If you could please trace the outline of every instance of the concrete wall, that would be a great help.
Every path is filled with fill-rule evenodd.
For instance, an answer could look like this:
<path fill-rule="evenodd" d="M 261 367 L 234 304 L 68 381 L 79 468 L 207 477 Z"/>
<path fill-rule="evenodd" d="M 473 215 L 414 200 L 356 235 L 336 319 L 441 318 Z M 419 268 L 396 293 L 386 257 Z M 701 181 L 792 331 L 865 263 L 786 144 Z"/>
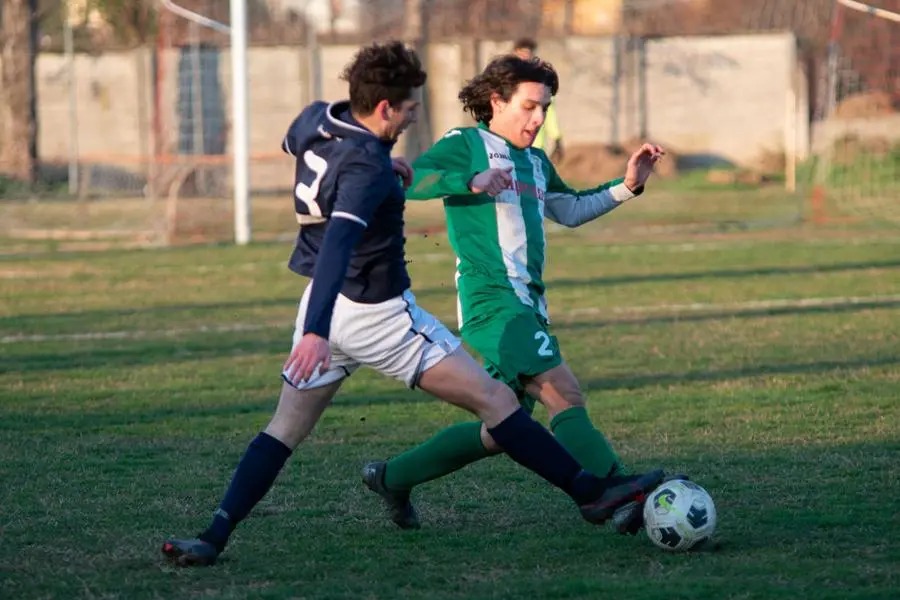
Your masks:
<path fill-rule="evenodd" d="M 560 71 L 561 89 L 557 99 L 561 129 L 570 144 L 618 142 L 637 136 L 643 127 L 650 139 L 666 144 L 679 153 L 749 165 L 763 153 L 783 151 L 792 126 L 801 126 L 798 138 L 802 155 L 810 140 L 806 122 L 806 80 L 799 76 L 800 106 L 793 114 L 788 109 L 788 91 L 798 71 L 794 37 L 789 34 L 654 39 L 630 48 L 612 38 L 582 37 L 543 41 L 539 53 Z M 84 159 L 126 164 L 139 162 L 153 153 L 152 122 L 153 95 L 150 52 L 142 51 L 75 57 L 78 152 Z M 300 109 L 311 99 L 309 56 L 301 47 L 258 47 L 249 49 L 251 154 L 277 156 L 284 131 Z M 509 49 L 511 42 L 460 42 L 430 45 L 426 57 L 429 74 L 429 125 L 433 139 L 451 128 L 468 122 L 455 98 L 461 84 L 492 57 Z M 42 54 L 38 60 L 40 151 L 45 160 L 66 161 L 69 147 L 69 112 L 66 64 L 60 55 Z M 355 46 L 322 46 L 318 60 L 323 100 L 336 100 L 347 95 L 346 85 L 338 76 L 355 51 Z M 178 52 L 173 49 L 162 56 L 163 142 L 174 150 L 179 124 L 176 113 Z M 267 161 L 255 162 L 252 171 L 253 184 L 290 179 L 292 173 L 275 157 Z M 226 120 L 230 112 L 230 56 L 227 50 L 219 56 L 219 74 Z"/>
<path fill-rule="evenodd" d="M 79 154 L 112 157 L 138 157 L 150 151 L 151 114 L 152 98 L 149 83 L 149 52 L 108 53 L 100 56 L 79 55 L 74 62 L 75 102 L 75 119 L 71 118 L 67 66 L 63 55 L 41 54 L 36 65 L 39 129 L 39 152 L 44 159 L 67 157 L 70 137 L 70 126 L 74 120 Z"/>
<path fill-rule="evenodd" d="M 576 38 L 542 43 L 538 53 L 559 71 L 561 83 L 557 101 L 559 124 L 570 143 L 617 143 L 640 136 L 643 129 L 649 139 L 668 145 L 680 154 L 692 156 L 699 163 L 722 161 L 750 165 L 764 152 L 783 152 L 790 127 L 802 127 L 799 142 L 801 156 L 806 152 L 809 134 L 805 127 L 808 99 L 806 79 L 798 71 L 795 40 L 792 34 L 673 38 L 655 39 L 629 47 L 624 40 L 618 42 L 613 38 Z M 479 59 L 482 65 L 498 54 L 507 51 L 512 42 L 482 42 Z M 799 100 L 793 114 L 787 110 L 792 78 L 796 78 Z"/>
<path fill-rule="evenodd" d="M 740 163 L 751 162 L 763 152 L 783 151 L 788 122 L 787 101 L 792 79 L 796 70 L 795 43 L 793 35 L 735 36 L 702 39 L 679 38 L 652 40 L 647 45 L 647 103 L 648 127 L 651 137 L 664 141 L 681 153 Z"/>

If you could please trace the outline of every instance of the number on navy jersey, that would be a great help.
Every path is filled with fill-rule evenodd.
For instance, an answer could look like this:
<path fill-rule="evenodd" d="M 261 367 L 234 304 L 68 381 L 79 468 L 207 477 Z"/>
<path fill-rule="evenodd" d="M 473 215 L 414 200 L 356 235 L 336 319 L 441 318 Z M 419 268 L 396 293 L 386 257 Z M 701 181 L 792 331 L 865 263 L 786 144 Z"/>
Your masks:
<path fill-rule="evenodd" d="M 320 187 L 328 169 L 328 164 L 326 160 L 311 150 L 306 150 L 301 157 L 298 157 L 297 182 L 294 189 L 296 216 L 301 225 L 305 221 L 304 217 L 310 217 L 313 222 L 320 222 L 324 216 L 319 201 Z"/>
<path fill-rule="evenodd" d="M 285 151 L 296 158 L 294 197 L 295 212 L 298 222 L 302 225 L 321 223 L 333 217 L 349 219 L 366 227 L 376 208 L 390 192 L 388 185 L 400 186 L 390 175 L 390 165 L 385 163 L 385 157 L 370 152 L 349 140 L 343 140 L 331 136 L 320 128 L 319 133 L 321 137 L 307 144 L 305 148 L 297 148 L 295 134 L 296 121 L 284 139 L 282 146 Z"/>

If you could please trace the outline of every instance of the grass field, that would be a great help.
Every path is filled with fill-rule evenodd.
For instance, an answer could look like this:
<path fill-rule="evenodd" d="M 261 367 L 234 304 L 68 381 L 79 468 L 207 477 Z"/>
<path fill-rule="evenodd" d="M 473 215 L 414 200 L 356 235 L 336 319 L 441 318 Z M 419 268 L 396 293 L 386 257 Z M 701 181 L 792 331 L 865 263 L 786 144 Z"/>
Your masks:
<path fill-rule="evenodd" d="M 666 555 L 644 537 L 624 538 L 582 522 L 567 497 L 501 456 L 424 486 L 416 496 L 425 524 L 420 532 L 395 531 L 357 477 L 364 460 L 391 456 L 466 415 L 365 370 L 352 377 L 307 444 L 300 446 L 270 495 L 238 531 L 220 563 L 212 569 L 178 570 L 164 564 L 158 549 L 166 535 L 194 535 L 206 524 L 244 448 L 272 413 L 302 281 L 285 270 L 290 243 L 51 254 L 38 245 L 15 246 L 0 261 L 0 598 L 509 598 L 749 599 L 753 598 L 896 599 L 900 574 L 900 236 L 795 231 L 732 235 L 613 237 L 600 224 L 549 235 L 549 298 L 557 337 L 586 391 L 590 412 L 632 466 L 684 469 L 712 493 L 719 511 L 718 551 Z M 415 291 L 422 305 L 453 324 L 452 257 L 442 234 L 409 236 Z"/>

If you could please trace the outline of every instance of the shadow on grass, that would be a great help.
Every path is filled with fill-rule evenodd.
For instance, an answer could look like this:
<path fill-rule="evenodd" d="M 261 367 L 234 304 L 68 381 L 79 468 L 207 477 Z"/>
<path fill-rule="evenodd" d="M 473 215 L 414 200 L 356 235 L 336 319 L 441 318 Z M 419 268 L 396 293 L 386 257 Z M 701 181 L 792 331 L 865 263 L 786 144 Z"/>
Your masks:
<path fill-rule="evenodd" d="M 273 414 L 281 386 L 277 375 L 272 379 L 271 394 L 252 394 L 260 399 L 224 404 L 211 399 L 201 404 L 196 402 L 179 405 L 151 406 L 144 409 L 127 406 L 127 400 L 123 400 L 122 410 L 112 409 L 50 413 L 43 411 L 39 414 L 29 413 L 27 404 L 23 404 L 20 411 L 5 411 L 0 422 L 0 431 L 18 432 L 76 429 L 82 434 L 114 428 L 145 425 L 170 421 L 180 422 L 212 420 L 250 415 L 267 418 Z M 333 408 L 343 408 L 429 402 L 438 403 L 437 399 L 425 394 L 401 389 L 393 392 L 339 393 L 332 404 Z M 223 390 L 221 396 L 230 398 L 251 395 L 245 391 Z M 181 390 L 173 393 L 181 397 L 190 397 L 190 391 Z M 126 390 L 122 392 L 123 398 L 133 398 L 135 391 Z"/>
<path fill-rule="evenodd" d="M 847 272 L 875 269 L 891 269 L 900 267 L 900 260 L 890 260 L 886 261 L 868 261 L 822 265 L 810 265 L 763 267 L 744 269 L 732 269 L 710 270 L 682 273 L 627 274 L 588 279 L 554 279 L 546 283 L 549 289 L 561 287 L 579 287 L 608 286 L 634 283 L 673 282 L 709 279 L 734 279 L 773 276 L 802 275 Z"/>
<path fill-rule="evenodd" d="M 0 318 L 0 329 L 11 335 L 21 332 L 43 332 L 56 330 L 73 331 L 79 324 L 86 333 L 92 330 L 92 324 L 137 315 L 152 320 L 155 315 L 171 321 L 171 316 L 179 312 L 224 311 L 246 308 L 285 308 L 288 315 L 296 305 L 300 296 L 299 295 L 242 301 L 168 305 L 136 309 L 113 309 L 91 310 L 60 314 L 24 314 Z M 699 271 L 686 273 L 627 274 L 586 279 L 556 279 L 548 281 L 548 288 L 609 286 L 633 283 L 686 281 L 713 278 L 723 279 L 839 272 L 873 269 L 887 269 L 900 267 L 900 260 L 858 262 L 824 265 L 812 265 Z M 453 285 L 449 283 L 441 286 L 421 289 L 412 288 L 418 299 L 455 294 Z M 288 319 L 286 327 L 291 326 Z"/>
<path fill-rule="evenodd" d="M 833 371 L 852 369 L 871 368 L 900 365 L 900 355 L 877 358 L 865 358 L 829 361 L 825 360 L 806 363 L 788 363 L 760 364 L 737 368 L 706 371 L 691 371 L 593 378 L 580 380 L 581 387 L 586 390 L 613 390 L 634 389 L 700 382 L 718 382 L 737 379 L 746 379 L 763 376 L 786 375 L 803 375 L 822 374 Z"/>
<path fill-rule="evenodd" d="M 77 348 L 73 342 L 62 342 L 39 352 L 29 352 L 5 356 L 0 367 L 0 373 L 60 372 L 73 370 L 170 364 L 248 355 L 272 355 L 279 358 L 286 353 L 286 339 L 282 331 L 272 329 L 250 333 L 216 333 L 183 340 L 159 339 L 115 340 L 112 344 L 100 342 L 80 343 Z M 880 302 L 850 302 L 835 305 L 778 307 L 741 311 L 716 311 L 700 314 L 656 315 L 631 319 L 599 319 L 594 321 L 553 324 L 553 332 L 584 330 L 615 326 L 635 327 L 732 319 L 750 319 L 777 316 L 852 313 L 875 309 L 891 309 L 900 307 L 900 299 Z M 704 376 L 711 380 L 789 372 L 808 373 L 895 363 L 900 357 L 893 356 L 874 359 L 862 357 L 848 357 L 844 360 L 812 363 L 759 365 L 725 373 L 712 372 Z M 691 376 L 687 373 L 655 376 L 666 382 L 684 379 Z M 277 368 L 277 359 L 273 357 L 273 374 Z"/>
<path fill-rule="evenodd" d="M 83 432 L 133 425 L 143 425 L 174 420 L 182 422 L 249 415 L 266 416 L 272 413 L 280 386 L 280 378 L 273 372 L 271 393 L 223 388 L 222 397 L 252 396 L 258 399 L 226 404 L 218 403 L 211 398 L 208 390 L 204 391 L 204 403 L 188 402 L 182 405 L 157 406 L 144 409 L 126 408 L 128 398 L 133 398 L 138 391 L 131 389 L 117 390 L 123 399 L 123 410 L 111 409 L 33 414 L 28 411 L 27 401 L 21 405 L 21 410 L 6 411 L 0 421 L 0 430 L 13 432 L 54 430 L 77 428 Z M 851 358 L 844 360 L 823 360 L 805 363 L 786 363 L 782 361 L 715 370 L 678 371 L 601 377 L 580 380 L 584 390 L 628 390 L 704 382 L 716 382 L 776 375 L 814 375 L 835 371 L 900 365 L 900 355 L 871 358 Z M 380 392 L 339 392 L 334 402 L 334 407 L 359 409 L 390 405 L 404 405 L 439 402 L 435 398 L 420 392 L 399 389 Z M 190 389 L 172 389 L 171 396 L 190 398 L 192 393 Z M 169 393 L 164 389 L 154 393 Z"/>
<path fill-rule="evenodd" d="M 603 319 L 565 323 L 553 323 L 550 328 L 554 331 L 574 331 L 615 326 L 636 326 L 700 322 L 734 319 L 749 319 L 782 316 L 851 313 L 880 309 L 891 309 L 900 307 L 900 300 L 888 299 L 882 300 L 837 303 L 817 306 L 779 306 L 742 310 L 715 310 L 693 313 L 664 314 L 631 318 Z"/>

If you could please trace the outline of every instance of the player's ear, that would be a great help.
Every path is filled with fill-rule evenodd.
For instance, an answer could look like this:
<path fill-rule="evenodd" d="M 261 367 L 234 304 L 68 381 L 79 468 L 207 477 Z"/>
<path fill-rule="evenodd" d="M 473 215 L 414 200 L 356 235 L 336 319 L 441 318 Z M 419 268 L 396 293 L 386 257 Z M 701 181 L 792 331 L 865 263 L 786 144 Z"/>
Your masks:
<path fill-rule="evenodd" d="M 376 105 L 375 112 L 384 120 L 389 120 L 391 116 L 392 112 L 392 107 L 387 99 L 381 101 Z"/>
<path fill-rule="evenodd" d="M 501 112 L 507 103 L 503 99 L 501 95 L 495 92 L 490 95 L 490 100 L 493 111 L 495 113 Z"/>

